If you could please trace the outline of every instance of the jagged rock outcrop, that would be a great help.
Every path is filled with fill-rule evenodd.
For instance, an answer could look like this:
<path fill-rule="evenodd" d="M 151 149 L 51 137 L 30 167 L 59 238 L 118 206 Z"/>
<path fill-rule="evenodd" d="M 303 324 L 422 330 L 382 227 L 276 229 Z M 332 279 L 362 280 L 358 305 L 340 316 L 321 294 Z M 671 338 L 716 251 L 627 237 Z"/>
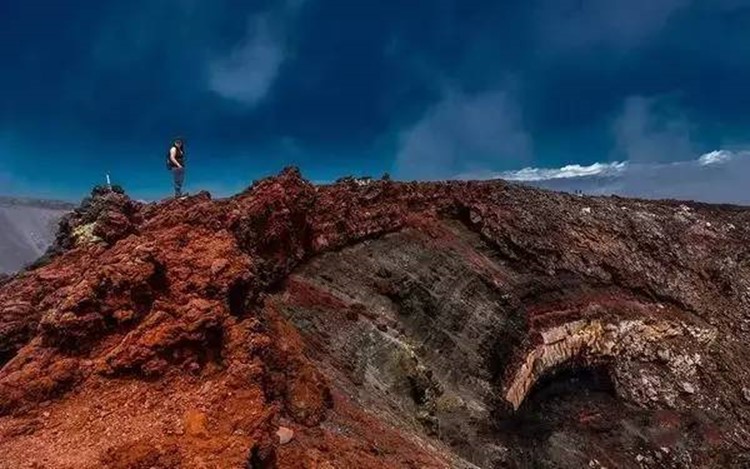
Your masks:
<path fill-rule="evenodd" d="M 84 199 L 81 205 L 61 220 L 55 242 L 49 251 L 52 255 L 66 250 L 80 244 L 102 241 L 110 245 L 126 236 L 135 232 L 140 221 L 139 212 L 141 204 L 130 199 L 120 187 L 112 189 L 102 186 L 96 186 L 92 191 L 90 196 Z"/>
<path fill-rule="evenodd" d="M 212 200 L 207 193 L 157 204 L 139 204 L 118 193 L 99 194 L 64 222 L 51 262 L 18 275 L 0 287 L 0 451 L 6 456 L 0 467 L 199 467 L 523 467 L 532 460 L 545 467 L 715 466 L 740 467 L 748 463 L 750 412 L 742 391 L 750 385 L 746 356 L 750 350 L 749 211 L 740 208 L 605 198 L 580 198 L 498 182 L 403 183 L 350 179 L 326 186 L 311 186 L 292 168 L 227 200 Z M 281 445 L 277 434 L 282 427 L 295 436 Z"/>

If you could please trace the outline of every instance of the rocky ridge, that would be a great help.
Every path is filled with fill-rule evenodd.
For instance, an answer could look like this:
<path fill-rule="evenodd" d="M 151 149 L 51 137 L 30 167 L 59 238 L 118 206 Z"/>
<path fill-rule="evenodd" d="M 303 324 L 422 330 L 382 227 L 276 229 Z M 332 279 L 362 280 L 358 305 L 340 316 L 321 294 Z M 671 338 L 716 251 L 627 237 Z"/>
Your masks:
<path fill-rule="evenodd" d="M 49 262 L 0 284 L 0 449 L 7 467 L 526 467 L 532 460 L 545 467 L 679 467 L 748 465 L 750 430 L 748 344 L 750 340 L 750 211 L 738 207 L 571 196 L 501 182 L 404 183 L 353 179 L 326 186 L 312 186 L 292 168 L 227 200 L 212 200 L 208 193 L 158 204 L 139 204 L 118 193 L 102 193 L 65 220 Z"/>

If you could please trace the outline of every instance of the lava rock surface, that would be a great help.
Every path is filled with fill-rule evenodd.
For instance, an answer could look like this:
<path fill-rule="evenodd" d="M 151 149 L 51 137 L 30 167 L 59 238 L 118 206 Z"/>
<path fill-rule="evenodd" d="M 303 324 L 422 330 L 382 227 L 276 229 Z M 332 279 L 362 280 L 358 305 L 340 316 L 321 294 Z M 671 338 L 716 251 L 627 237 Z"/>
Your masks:
<path fill-rule="evenodd" d="M 157 204 L 137 204 L 122 194 L 99 194 L 65 220 L 54 252 L 45 262 L 0 283 L 0 467 L 94 468 L 449 467 L 745 467 L 750 463 L 750 364 L 750 211 L 739 207 L 572 196 L 498 182 L 417 183 L 348 179 L 326 186 L 312 186 L 292 167 L 230 199 L 212 200 L 208 193 Z"/>

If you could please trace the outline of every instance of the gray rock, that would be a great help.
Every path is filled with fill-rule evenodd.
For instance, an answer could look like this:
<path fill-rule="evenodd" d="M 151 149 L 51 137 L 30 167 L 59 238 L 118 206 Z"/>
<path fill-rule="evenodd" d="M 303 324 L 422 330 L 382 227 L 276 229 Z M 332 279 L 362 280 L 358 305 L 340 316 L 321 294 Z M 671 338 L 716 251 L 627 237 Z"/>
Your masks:
<path fill-rule="evenodd" d="M 683 391 L 688 394 L 694 394 L 695 392 L 695 388 L 691 383 L 687 382 L 683 382 L 681 385 Z"/>

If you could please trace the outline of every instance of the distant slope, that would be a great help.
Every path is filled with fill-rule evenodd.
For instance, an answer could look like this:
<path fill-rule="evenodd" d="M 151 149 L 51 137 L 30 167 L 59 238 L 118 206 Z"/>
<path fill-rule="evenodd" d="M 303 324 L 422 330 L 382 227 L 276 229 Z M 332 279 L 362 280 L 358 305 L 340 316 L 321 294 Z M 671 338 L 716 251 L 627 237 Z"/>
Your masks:
<path fill-rule="evenodd" d="M 0 197 L 0 273 L 7 273 L 17 271 L 43 254 L 54 239 L 58 221 L 66 213 L 72 209 L 72 205 L 65 202 Z"/>

